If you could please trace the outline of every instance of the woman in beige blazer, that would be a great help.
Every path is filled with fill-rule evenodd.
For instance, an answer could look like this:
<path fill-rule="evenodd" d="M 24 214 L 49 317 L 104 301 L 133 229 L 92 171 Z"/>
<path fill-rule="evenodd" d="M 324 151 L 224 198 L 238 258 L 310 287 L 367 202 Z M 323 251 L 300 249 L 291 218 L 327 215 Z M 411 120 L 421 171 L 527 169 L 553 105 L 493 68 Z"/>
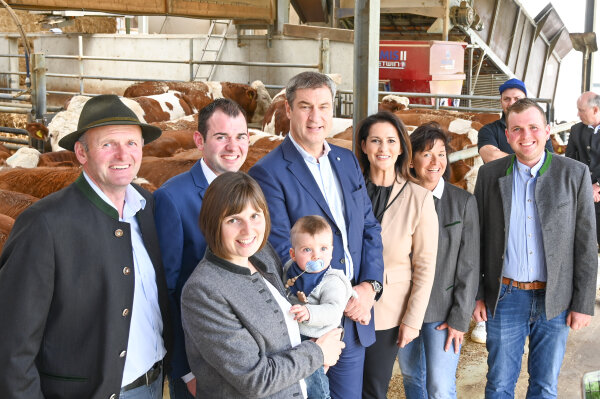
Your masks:
<path fill-rule="evenodd" d="M 438 220 L 431 192 L 415 183 L 409 172 L 409 166 L 412 158 L 411 147 L 405 127 L 395 115 L 387 112 L 381 112 L 368 117 L 362 122 L 357 134 L 357 141 L 360 145 L 359 159 L 362 165 L 368 193 L 371 199 L 375 216 L 381 224 L 382 232 L 384 267 L 384 278 L 382 295 L 374 307 L 376 343 L 366 349 L 365 365 L 363 379 L 363 398 L 386 398 L 396 354 L 401 358 L 411 354 L 411 343 L 419 334 L 429 299 L 434 278 L 438 238 Z M 405 375 L 404 379 L 405 391 L 408 398 L 415 397 L 412 393 L 411 376 Z"/>

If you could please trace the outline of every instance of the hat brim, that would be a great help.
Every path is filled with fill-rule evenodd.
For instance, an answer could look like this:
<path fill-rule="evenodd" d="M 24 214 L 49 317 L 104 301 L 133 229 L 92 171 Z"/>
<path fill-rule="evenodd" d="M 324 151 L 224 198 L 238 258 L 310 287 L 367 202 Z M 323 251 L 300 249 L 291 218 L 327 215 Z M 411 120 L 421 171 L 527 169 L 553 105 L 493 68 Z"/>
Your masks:
<path fill-rule="evenodd" d="M 161 136 L 162 130 L 155 126 L 147 124 L 124 120 L 113 120 L 100 123 L 70 133 L 61 139 L 58 144 L 63 148 L 70 151 L 74 151 L 74 145 L 86 131 L 93 128 L 111 125 L 133 125 L 140 126 L 142 131 L 142 136 L 144 140 L 144 145 L 149 143 Z"/>

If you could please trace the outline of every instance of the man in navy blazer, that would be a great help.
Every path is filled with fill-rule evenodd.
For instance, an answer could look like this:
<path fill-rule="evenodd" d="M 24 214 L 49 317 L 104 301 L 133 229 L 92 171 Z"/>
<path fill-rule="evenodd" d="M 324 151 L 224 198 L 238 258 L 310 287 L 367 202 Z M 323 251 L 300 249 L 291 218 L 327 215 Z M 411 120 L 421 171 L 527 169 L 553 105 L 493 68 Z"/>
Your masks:
<path fill-rule="evenodd" d="M 169 376 L 170 395 L 172 399 L 194 398 L 196 389 L 195 378 L 191 372 L 186 355 L 181 316 L 180 298 L 183 286 L 205 253 L 206 243 L 198 225 L 200 211 L 204 194 L 208 186 L 218 175 L 227 171 L 238 171 L 246 159 L 249 143 L 245 114 L 238 104 L 229 99 L 218 99 L 201 110 L 198 117 L 198 130 L 194 134 L 194 140 L 197 146 L 203 153 L 203 157 L 188 171 L 174 177 L 163 184 L 154 194 L 156 206 L 155 217 L 167 284 L 174 334 L 174 349 L 172 359 L 172 370 Z"/>
<path fill-rule="evenodd" d="M 357 159 L 351 151 L 326 143 L 325 138 L 330 134 L 333 118 L 333 101 L 335 86 L 328 76 L 314 72 L 304 72 L 291 79 L 286 88 L 286 112 L 290 122 L 290 132 L 280 146 L 275 149 L 257 163 L 249 172 L 260 184 L 266 197 L 271 215 L 272 225 L 269 239 L 284 263 L 289 260 L 290 228 L 301 217 L 308 215 L 321 215 L 328 221 L 334 234 L 332 266 L 345 272 L 358 294 L 358 298 L 351 298 L 346 308 L 342 322 L 345 332 L 344 339 L 346 346 L 337 364 L 328 371 L 332 398 L 360 398 L 362 394 L 362 380 L 365 348 L 374 342 L 375 336 L 371 313 L 376 296 L 381 292 L 381 283 L 383 276 L 381 229 L 372 212 L 371 204 Z"/>

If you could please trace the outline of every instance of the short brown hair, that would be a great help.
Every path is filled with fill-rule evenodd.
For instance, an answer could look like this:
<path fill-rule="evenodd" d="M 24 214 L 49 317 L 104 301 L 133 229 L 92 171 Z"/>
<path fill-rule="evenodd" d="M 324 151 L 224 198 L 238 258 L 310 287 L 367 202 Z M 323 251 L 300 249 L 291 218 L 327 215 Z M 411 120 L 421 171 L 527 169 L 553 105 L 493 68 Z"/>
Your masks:
<path fill-rule="evenodd" d="M 440 140 L 444 146 L 447 154 L 451 154 L 450 141 L 448 135 L 442 127 L 436 121 L 430 121 L 421 125 L 414 130 L 410 136 L 410 140 L 412 148 L 413 160 L 417 153 L 428 151 L 432 149 L 436 140 Z M 450 180 L 451 169 L 448 164 L 442 177 L 447 180 Z M 410 169 L 411 175 L 418 179 L 415 169 L 412 166 Z"/>
<path fill-rule="evenodd" d="M 302 72 L 296 75 L 289 80 L 286 86 L 285 93 L 286 99 L 291 109 L 293 109 L 293 105 L 296 95 L 297 90 L 304 89 L 317 89 L 323 87 L 327 87 L 330 91 L 332 95 L 332 100 L 335 98 L 336 86 L 332 79 L 328 75 L 313 71 L 305 71 L 307 72 Z"/>
<path fill-rule="evenodd" d="M 507 129 L 508 127 L 508 119 L 510 114 L 513 113 L 519 114 L 525 111 L 530 108 L 534 108 L 538 110 L 541 115 L 545 125 L 547 125 L 547 121 L 546 117 L 545 112 L 538 103 L 528 98 L 522 98 L 517 101 L 510 106 L 507 110 L 506 115 Z"/>
<path fill-rule="evenodd" d="M 240 114 L 247 120 L 247 115 L 243 108 L 235 101 L 227 98 L 221 98 L 215 100 L 200 110 L 198 114 L 198 129 L 204 140 L 206 140 L 208 131 L 208 120 L 213 116 L 215 112 L 219 111 L 232 118 L 237 118 Z"/>
<path fill-rule="evenodd" d="M 226 257 L 222 240 L 222 223 L 226 217 L 240 213 L 249 205 L 263 212 L 265 220 L 265 232 L 259 250 L 263 248 L 269 236 L 271 223 L 266 200 L 260 187 L 256 181 L 244 172 L 225 172 L 217 177 L 209 186 L 205 193 L 203 200 L 199 218 L 199 225 L 209 248 L 216 255 L 222 258 Z"/>
<path fill-rule="evenodd" d="M 329 224 L 326 219 L 321 216 L 317 215 L 308 215 L 310 216 L 305 216 L 298 219 L 293 226 L 290 232 L 290 235 L 292 247 L 295 247 L 295 240 L 298 234 L 305 233 L 313 236 L 316 234 L 326 231 L 332 232 L 331 228 Z"/>

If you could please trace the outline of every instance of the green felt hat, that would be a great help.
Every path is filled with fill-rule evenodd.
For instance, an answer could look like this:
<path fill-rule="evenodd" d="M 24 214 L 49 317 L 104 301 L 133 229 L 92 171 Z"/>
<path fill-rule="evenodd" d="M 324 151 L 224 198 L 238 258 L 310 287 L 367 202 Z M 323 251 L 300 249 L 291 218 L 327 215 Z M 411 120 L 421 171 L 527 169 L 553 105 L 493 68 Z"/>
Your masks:
<path fill-rule="evenodd" d="M 68 150 L 74 151 L 74 145 L 84 132 L 92 128 L 110 125 L 136 125 L 141 127 L 144 145 L 158 138 L 162 132 L 160 128 L 145 123 L 141 123 L 133 111 L 122 102 L 117 95 L 99 95 L 87 101 L 82 109 L 78 123 L 78 129 L 62 138 L 59 142 L 59 146 Z"/>

